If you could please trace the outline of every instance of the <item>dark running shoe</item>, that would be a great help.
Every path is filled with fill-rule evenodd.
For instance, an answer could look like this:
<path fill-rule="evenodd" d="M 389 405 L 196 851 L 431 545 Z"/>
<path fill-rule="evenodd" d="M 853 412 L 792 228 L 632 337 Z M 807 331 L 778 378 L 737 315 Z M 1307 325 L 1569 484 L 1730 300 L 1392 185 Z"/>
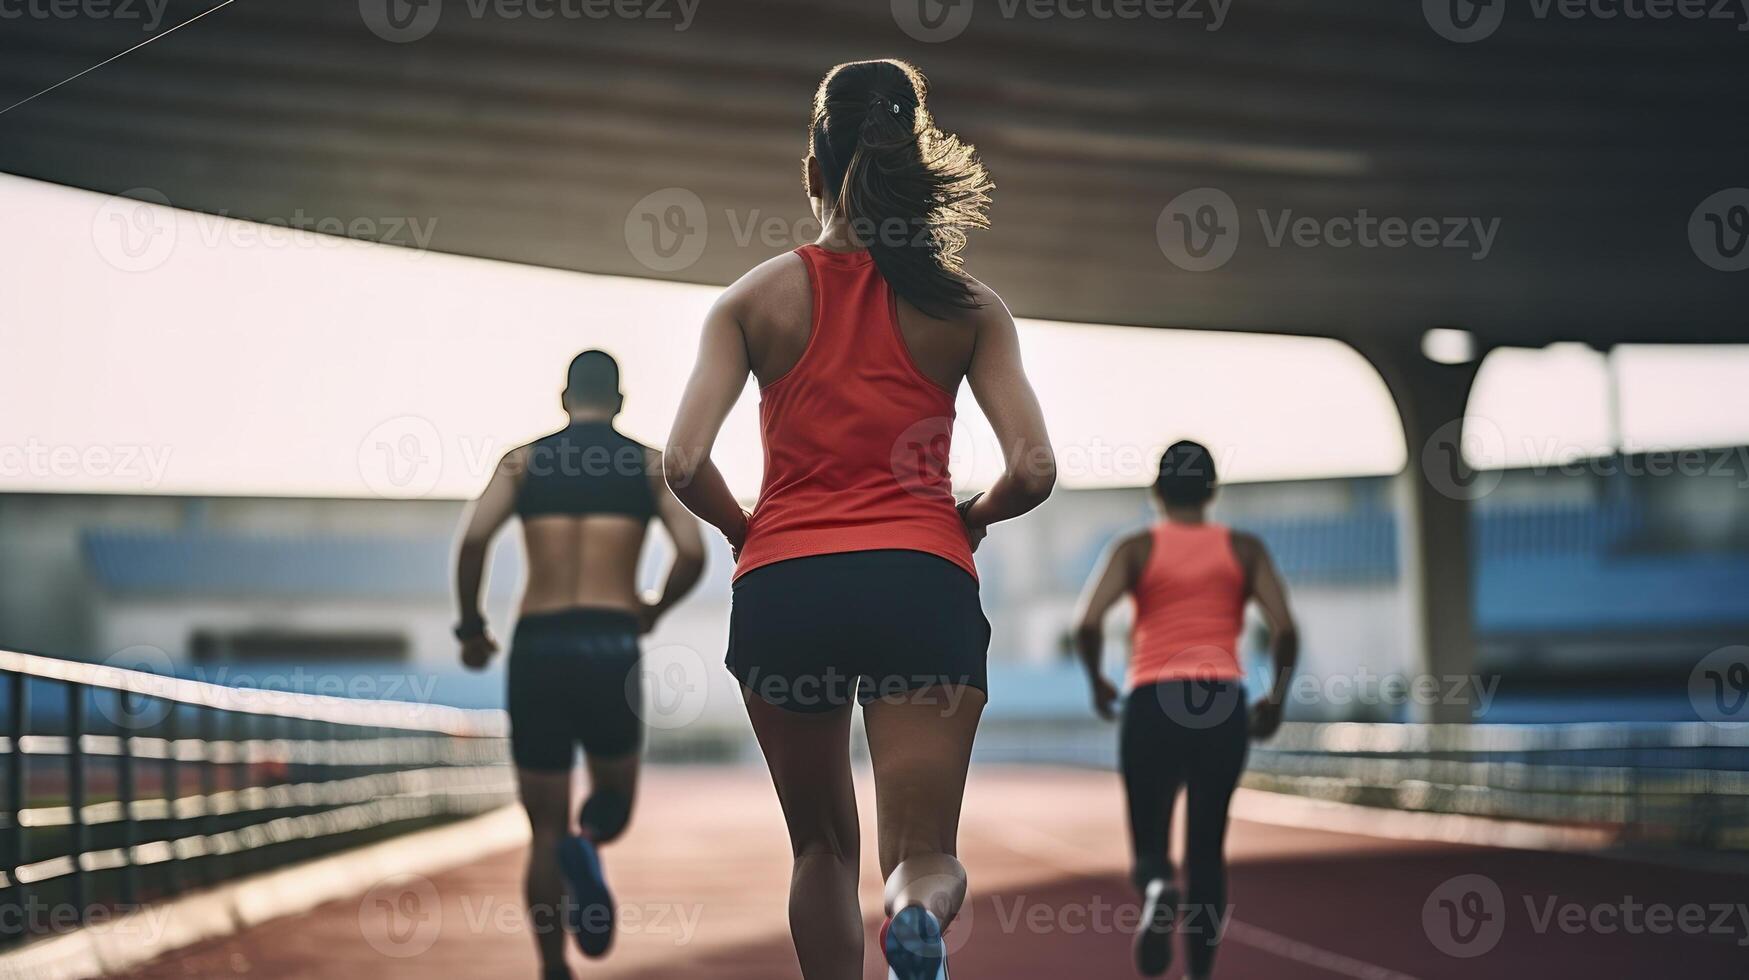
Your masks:
<path fill-rule="evenodd" d="M 1146 887 L 1141 929 L 1137 933 L 1134 944 L 1134 958 L 1137 971 L 1146 977 L 1163 975 L 1171 965 L 1173 936 L 1180 895 L 1168 879 L 1157 878 L 1150 881 Z"/>
<path fill-rule="evenodd" d="M 573 934 L 581 951 L 590 958 L 598 958 L 606 954 L 612 943 L 615 919 L 612 897 L 605 880 L 599 855 L 594 843 L 583 837 L 568 836 L 559 844 L 558 855 L 561 870 L 568 886 L 571 901 L 566 908 L 566 926 Z"/>

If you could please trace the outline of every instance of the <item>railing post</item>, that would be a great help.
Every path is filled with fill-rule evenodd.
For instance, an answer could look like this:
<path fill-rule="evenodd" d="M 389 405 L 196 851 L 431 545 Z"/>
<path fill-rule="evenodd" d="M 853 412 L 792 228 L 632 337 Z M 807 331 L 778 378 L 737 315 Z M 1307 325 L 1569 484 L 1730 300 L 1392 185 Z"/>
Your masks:
<path fill-rule="evenodd" d="M 66 688 L 67 734 L 68 803 L 71 815 L 69 827 L 69 849 L 73 867 L 70 877 L 70 900 L 75 920 L 82 925 L 86 918 L 86 880 L 83 859 L 88 848 L 88 837 L 84 819 L 85 791 L 85 763 L 83 743 L 86 709 L 85 701 L 86 687 L 78 683 L 68 683 Z"/>
<path fill-rule="evenodd" d="M 137 719 L 134 693 L 124 687 L 115 691 L 120 714 L 120 753 L 118 759 L 118 797 L 121 810 L 121 822 L 120 827 L 123 864 L 120 877 L 119 900 L 122 905 L 131 906 L 137 899 L 138 873 L 134 850 L 138 839 L 134 805 L 136 796 L 133 738 Z"/>
<path fill-rule="evenodd" d="M 200 833 L 208 842 L 217 831 L 216 816 L 213 811 L 213 799 L 218 791 L 218 763 L 215 757 L 214 745 L 219 736 L 218 709 L 211 707 L 197 707 L 197 735 L 201 744 L 201 765 L 199 771 L 199 790 L 202 800 L 199 822 Z M 210 885 L 218 880 L 217 863 L 210 849 L 203 851 L 200 861 L 200 873 L 203 880 Z"/>
<path fill-rule="evenodd" d="M 277 739 L 282 742 L 284 750 L 280 775 L 280 781 L 285 784 L 294 784 L 299 781 L 294 777 L 298 769 L 292 761 L 294 755 L 291 743 L 298 737 L 298 723 L 290 717 L 280 716 L 275 726 Z"/>
<path fill-rule="evenodd" d="M 21 673 L 9 673 L 9 722 L 7 726 L 10 754 L 7 768 L 6 833 L 8 861 L 3 862 L 9 883 L 7 903 L 12 909 L 11 923 L 7 925 L 5 939 L 18 938 L 29 931 L 28 912 L 30 903 L 29 886 L 17 879 L 18 867 L 27 861 L 21 814 L 26 805 L 26 763 L 22 745 L 27 729 L 28 695 L 28 677 Z M 16 922 L 16 931 L 10 924 Z"/>
<path fill-rule="evenodd" d="M 243 790 L 249 785 L 249 764 L 245 742 L 248 737 L 250 714 L 238 711 L 229 712 L 228 736 L 232 745 L 233 759 L 228 787 L 232 793 L 233 806 L 240 805 Z M 227 856 L 224 875 L 228 879 L 240 875 L 239 866 L 247 857 L 246 852 L 236 851 Z"/>
<path fill-rule="evenodd" d="M 165 750 L 161 772 L 162 795 L 165 801 L 165 838 L 170 841 L 170 852 L 166 862 L 164 883 L 167 894 L 179 894 L 183 887 L 180 860 L 176 850 L 176 843 L 182 835 L 182 822 L 178 819 L 176 808 L 179 792 L 180 775 L 177 738 L 179 730 L 179 716 L 182 706 L 174 700 L 169 700 L 167 713 L 162 728 Z"/>

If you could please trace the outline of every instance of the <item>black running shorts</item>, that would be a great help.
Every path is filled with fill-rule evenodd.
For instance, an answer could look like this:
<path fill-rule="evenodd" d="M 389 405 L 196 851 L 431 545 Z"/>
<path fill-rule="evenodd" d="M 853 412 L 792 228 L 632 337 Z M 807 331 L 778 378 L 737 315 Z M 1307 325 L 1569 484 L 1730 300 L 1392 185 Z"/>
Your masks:
<path fill-rule="evenodd" d="M 519 768 L 567 772 L 573 767 L 575 747 L 580 744 L 586 753 L 606 758 L 636 753 L 641 747 L 639 622 L 634 615 L 620 610 L 581 608 L 523 616 L 516 625 L 508 666 L 508 701 L 513 759 Z"/>
<path fill-rule="evenodd" d="M 800 712 L 825 712 L 851 703 L 901 696 L 937 685 L 966 685 L 987 693 L 987 656 L 991 628 L 981 609 L 977 580 L 953 562 L 928 553 L 906 550 L 873 550 L 801 557 L 764 565 L 742 576 L 734 584 L 727 667 L 746 688 L 773 705 Z"/>

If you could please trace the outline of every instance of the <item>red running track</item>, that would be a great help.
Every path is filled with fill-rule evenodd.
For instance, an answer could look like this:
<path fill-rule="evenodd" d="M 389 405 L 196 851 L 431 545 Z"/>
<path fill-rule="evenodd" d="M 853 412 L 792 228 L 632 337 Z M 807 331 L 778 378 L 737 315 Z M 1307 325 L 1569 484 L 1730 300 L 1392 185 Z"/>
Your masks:
<path fill-rule="evenodd" d="M 1500 978 L 1739 978 L 1749 974 L 1749 877 L 1606 857 L 1401 841 L 1239 820 L 1229 837 L 1231 922 L 1217 967 L 1222 980 L 1352 977 L 1378 980 Z M 658 769 L 651 772 L 633 831 L 606 853 L 626 926 L 608 960 L 576 964 L 579 978 L 770 980 L 798 977 L 784 924 L 788 853 L 774 796 L 760 771 L 743 769 Z M 976 899 L 953 931 L 955 979 L 1131 977 L 1127 945 L 1139 913 L 1127 882 L 1120 791 L 1109 773 L 987 766 L 974 774 L 968 794 L 961 845 Z M 508 851 L 432 877 L 418 923 L 395 919 L 394 904 L 348 899 L 175 954 L 129 975 L 143 978 L 250 977 L 393 980 L 536 976 L 535 961 L 519 908 L 521 853 Z M 871 938 L 879 920 L 879 883 L 870 848 L 864 847 L 864 894 Z M 871 941 L 865 977 L 883 978 Z M 864 841 L 873 830 L 865 808 Z"/>

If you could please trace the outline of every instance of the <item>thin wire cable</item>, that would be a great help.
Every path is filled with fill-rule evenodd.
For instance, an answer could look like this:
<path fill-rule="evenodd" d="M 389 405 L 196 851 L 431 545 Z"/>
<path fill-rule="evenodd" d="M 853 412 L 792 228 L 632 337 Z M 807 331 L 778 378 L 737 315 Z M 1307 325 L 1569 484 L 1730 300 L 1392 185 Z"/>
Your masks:
<path fill-rule="evenodd" d="M 175 32 L 236 1 L 234 0 L 222 0 L 222 2 L 159 34 L 153 36 L 107 59 L 9 106 L 0 110 L 0 115 L 4 115 L 17 108 L 53 91 L 117 60 L 151 43 Z"/>

